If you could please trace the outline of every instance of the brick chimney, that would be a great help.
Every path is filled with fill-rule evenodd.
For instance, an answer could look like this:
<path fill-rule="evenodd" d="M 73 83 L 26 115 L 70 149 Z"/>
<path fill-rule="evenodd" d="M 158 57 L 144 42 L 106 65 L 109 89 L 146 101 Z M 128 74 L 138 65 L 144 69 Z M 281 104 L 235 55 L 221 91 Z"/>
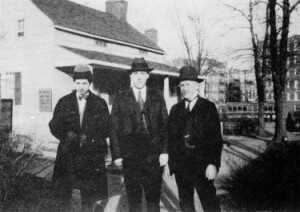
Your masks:
<path fill-rule="evenodd" d="M 158 31 L 156 29 L 152 28 L 145 30 L 144 34 L 147 36 L 145 37 L 147 37 L 156 44 L 158 43 Z"/>
<path fill-rule="evenodd" d="M 107 0 L 106 3 L 106 12 L 107 12 L 113 15 L 119 19 L 119 20 L 127 22 L 127 12 L 128 2 L 124 0 Z"/>

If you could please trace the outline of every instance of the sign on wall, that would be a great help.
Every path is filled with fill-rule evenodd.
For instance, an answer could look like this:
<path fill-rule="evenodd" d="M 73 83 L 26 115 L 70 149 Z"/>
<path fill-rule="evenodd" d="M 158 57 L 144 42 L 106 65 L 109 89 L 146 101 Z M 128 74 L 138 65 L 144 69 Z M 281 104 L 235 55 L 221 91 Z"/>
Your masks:
<path fill-rule="evenodd" d="M 40 89 L 39 92 L 39 108 L 40 112 L 52 112 L 52 89 Z"/>

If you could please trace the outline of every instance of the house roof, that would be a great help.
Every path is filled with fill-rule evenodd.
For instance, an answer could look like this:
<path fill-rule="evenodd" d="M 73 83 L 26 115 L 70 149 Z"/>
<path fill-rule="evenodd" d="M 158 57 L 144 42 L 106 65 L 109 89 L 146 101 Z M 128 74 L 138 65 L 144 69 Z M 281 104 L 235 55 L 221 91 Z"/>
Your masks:
<path fill-rule="evenodd" d="M 101 52 L 95 51 L 86 50 L 65 46 L 61 46 L 61 47 L 70 51 L 76 54 L 84 57 L 91 60 L 97 60 L 111 63 L 115 63 L 130 66 L 132 62 L 133 59 L 128 57 L 118 56 Z M 152 68 L 165 71 L 169 73 L 178 73 L 177 69 L 174 67 L 161 63 L 149 61 L 147 61 L 148 65 Z"/>
<path fill-rule="evenodd" d="M 121 21 L 111 14 L 94 9 L 72 2 L 68 0 L 31 0 L 35 5 L 53 21 L 55 25 L 90 34 L 114 40 L 136 45 L 143 47 L 149 48 L 163 53 L 163 51 L 160 47 L 137 30 L 127 22 Z"/>

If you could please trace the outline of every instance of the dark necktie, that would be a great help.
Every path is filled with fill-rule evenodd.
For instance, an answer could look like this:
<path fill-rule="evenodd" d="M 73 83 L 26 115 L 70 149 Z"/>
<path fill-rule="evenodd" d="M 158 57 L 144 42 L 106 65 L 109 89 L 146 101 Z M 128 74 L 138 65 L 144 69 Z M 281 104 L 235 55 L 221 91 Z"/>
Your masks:
<path fill-rule="evenodd" d="M 80 95 L 78 97 L 79 100 L 86 99 L 87 99 L 89 95 L 88 91 L 87 93 Z"/>
<path fill-rule="evenodd" d="M 144 101 L 142 97 L 142 93 L 140 89 L 138 92 L 138 102 L 141 112 L 141 120 L 143 125 L 143 129 L 146 133 L 150 133 L 148 131 L 148 128 L 145 115 L 144 108 Z"/>
<path fill-rule="evenodd" d="M 186 100 L 185 108 L 186 112 L 190 112 L 190 107 L 191 101 L 190 101 L 186 99 L 185 102 Z"/>
<path fill-rule="evenodd" d="M 193 118 L 191 113 L 190 108 L 191 101 L 190 101 L 186 99 L 185 108 L 186 113 L 185 114 L 185 122 L 184 139 L 185 147 L 188 149 L 194 149 L 195 147 L 194 145 L 191 136 L 192 138 L 193 124 Z"/>
<path fill-rule="evenodd" d="M 140 89 L 138 92 L 138 103 L 140 107 L 141 111 L 143 111 L 144 107 L 144 101 L 142 97 L 142 93 Z"/>

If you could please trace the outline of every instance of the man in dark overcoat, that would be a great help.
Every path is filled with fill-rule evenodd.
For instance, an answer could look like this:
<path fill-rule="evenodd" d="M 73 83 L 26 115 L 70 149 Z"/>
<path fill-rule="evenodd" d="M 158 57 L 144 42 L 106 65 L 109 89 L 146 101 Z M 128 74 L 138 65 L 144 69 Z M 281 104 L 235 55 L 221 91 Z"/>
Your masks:
<path fill-rule="evenodd" d="M 176 183 L 178 187 L 180 205 L 183 212 L 194 212 L 194 189 L 196 189 L 204 211 L 220 211 L 220 207 L 216 195 L 216 190 L 213 183 L 220 165 L 221 152 L 222 146 L 222 140 L 220 132 L 220 124 L 218 114 L 215 105 L 211 102 L 199 96 L 199 83 L 203 80 L 198 78 L 197 71 L 192 66 L 185 66 L 180 69 L 179 86 L 182 96 L 182 100 L 172 107 L 169 117 L 168 124 L 168 139 L 169 163 L 170 171 L 175 174 Z"/>
<path fill-rule="evenodd" d="M 109 135 L 110 131 L 110 120 L 108 108 L 106 102 L 101 98 L 92 93 L 89 89 L 92 79 L 92 70 L 90 66 L 86 65 L 77 65 L 74 69 L 74 73 L 73 77 L 75 90 L 69 94 L 61 98 L 56 105 L 52 119 L 49 124 L 51 133 L 60 141 L 58 147 L 54 170 L 53 181 L 55 186 L 56 194 L 66 207 L 68 207 L 72 193 L 80 192 L 83 211 L 91 211 L 95 201 L 107 198 L 107 183 L 105 167 L 105 157 L 107 150 L 107 146 L 106 139 Z"/>
<path fill-rule="evenodd" d="M 167 123 L 167 111 L 164 99 L 160 91 L 148 88 L 146 85 L 151 70 L 146 62 L 143 58 L 134 58 L 130 72 L 130 79 L 131 85 L 130 89 L 122 91 L 115 98 L 112 109 L 112 134 L 111 141 L 113 148 L 113 156 L 115 164 L 123 167 L 124 181 L 128 198 L 130 212 L 138 212 L 142 211 L 142 195 L 144 191 L 147 206 L 147 212 L 153 212 L 161 211 L 159 206 L 160 200 L 162 173 L 163 168 L 167 163 L 168 159 L 167 150 L 167 133 L 166 129 Z"/>

